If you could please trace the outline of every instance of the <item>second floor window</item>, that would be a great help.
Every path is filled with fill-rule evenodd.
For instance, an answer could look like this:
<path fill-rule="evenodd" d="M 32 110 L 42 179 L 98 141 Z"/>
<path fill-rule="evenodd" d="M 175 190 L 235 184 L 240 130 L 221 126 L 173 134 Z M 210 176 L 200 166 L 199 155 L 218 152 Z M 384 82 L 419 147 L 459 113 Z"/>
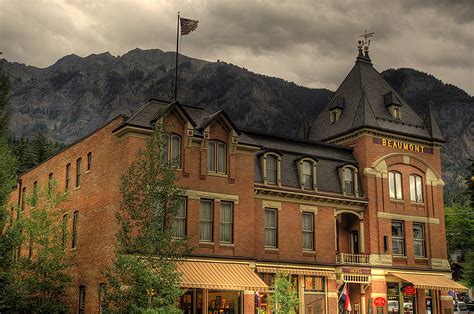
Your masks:
<path fill-rule="evenodd" d="M 421 176 L 415 175 L 410 175 L 409 179 L 410 181 L 410 200 L 413 202 L 417 202 L 422 203 L 423 201 L 422 180 Z"/>
<path fill-rule="evenodd" d="M 313 168 L 313 163 L 309 161 L 303 161 L 301 167 L 301 174 L 302 178 L 301 178 L 303 185 L 304 189 L 313 189 L 314 187 Z"/>
<path fill-rule="evenodd" d="M 78 158 L 76 161 L 76 187 L 78 187 L 80 186 L 81 172 L 81 166 L 82 158 Z"/>
<path fill-rule="evenodd" d="M 403 199 L 402 190 L 402 185 L 401 174 L 398 172 L 389 172 L 389 195 L 390 199 L 394 199 L 399 200 Z"/>
<path fill-rule="evenodd" d="M 186 201 L 184 198 L 179 204 L 179 206 L 176 211 L 174 218 L 173 225 L 173 233 L 174 231 L 173 237 L 177 238 L 182 239 L 186 236 Z"/>
<path fill-rule="evenodd" d="M 66 248 L 67 234 L 67 229 L 68 215 L 64 213 L 62 221 L 62 226 L 61 230 L 62 234 L 62 248 L 64 249 Z"/>
<path fill-rule="evenodd" d="M 71 166 L 71 165 L 69 162 L 66 166 L 66 175 L 65 190 L 68 191 L 70 186 Z"/>
<path fill-rule="evenodd" d="M 314 250 L 314 215 L 313 213 L 303 212 L 302 215 L 302 226 L 303 246 L 303 250 L 307 250 L 312 251 Z"/>
<path fill-rule="evenodd" d="M 87 171 L 90 171 L 91 170 L 92 162 L 92 154 L 90 151 L 87 155 Z"/>
<path fill-rule="evenodd" d="M 227 169 L 226 162 L 227 162 L 226 149 L 226 144 L 221 142 L 213 141 L 209 141 L 208 146 L 208 171 L 213 172 L 225 174 Z"/>
<path fill-rule="evenodd" d="M 26 187 L 23 187 L 21 195 L 21 205 L 20 210 L 23 211 L 25 210 L 26 201 L 26 197 L 27 189 Z"/>
<path fill-rule="evenodd" d="M 75 210 L 73 214 L 73 220 L 72 239 L 72 243 L 71 247 L 74 248 L 78 247 L 77 246 L 78 229 L 78 225 L 79 211 Z"/>
<path fill-rule="evenodd" d="M 267 182 L 270 184 L 277 184 L 277 157 L 272 155 L 267 155 L 266 158 L 266 174 Z"/>
<path fill-rule="evenodd" d="M 220 207 L 220 242 L 227 243 L 232 243 L 233 241 L 233 203 L 227 202 L 221 202 Z"/>
<path fill-rule="evenodd" d="M 404 228 L 403 221 L 393 221 L 392 224 L 392 254 L 395 255 L 401 255 L 401 256 L 405 255 L 405 247 Z"/>
<path fill-rule="evenodd" d="M 414 249 L 414 255 L 417 257 L 425 257 L 425 242 L 424 229 L 424 225 L 419 223 L 414 223 L 413 226 Z"/>
<path fill-rule="evenodd" d="M 210 200 L 201 200 L 200 205 L 200 211 L 199 215 L 200 223 L 200 227 L 199 240 L 203 242 L 213 242 L 213 202 Z"/>
<path fill-rule="evenodd" d="M 265 208 L 265 247 L 276 248 L 277 246 L 277 209 L 269 208 Z"/>

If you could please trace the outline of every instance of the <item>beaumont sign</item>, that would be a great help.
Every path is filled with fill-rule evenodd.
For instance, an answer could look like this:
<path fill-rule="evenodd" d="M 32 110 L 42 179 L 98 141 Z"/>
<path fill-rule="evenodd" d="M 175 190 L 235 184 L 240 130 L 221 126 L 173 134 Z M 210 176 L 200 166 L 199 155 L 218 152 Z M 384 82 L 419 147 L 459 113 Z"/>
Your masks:
<path fill-rule="evenodd" d="M 392 140 L 383 138 L 374 138 L 373 140 L 374 144 L 376 144 L 396 149 L 408 151 L 422 153 L 427 153 L 432 154 L 432 149 L 422 145 L 413 144 L 396 140 Z"/>

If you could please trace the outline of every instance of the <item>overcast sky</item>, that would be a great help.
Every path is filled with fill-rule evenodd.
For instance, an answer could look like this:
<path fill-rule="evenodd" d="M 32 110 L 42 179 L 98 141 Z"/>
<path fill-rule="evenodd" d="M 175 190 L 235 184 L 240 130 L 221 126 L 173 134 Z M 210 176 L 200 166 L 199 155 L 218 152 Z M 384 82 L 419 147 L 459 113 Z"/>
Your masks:
<path fill-rule="evenodd" d="M 238 0 L 234 1 L 216 0 L 203 1 L 183 0 L 106 0 L 80 1 L 0 0 L 0 49 L 6 59 L 39 67 L 49 66 L 62 56 L 74 53 L 81 56 L 108 51 L 114 55 L 121 55 L 134 48 L 157 48 L 167 51 L 175 50 L 177 11 L 181 11 L 181 16 L 199 20 L 197 31 L 183 37 L 181 52 L 192 57 L 213 61 L 218 59 L 244 67 L 254 72 L 275 76 L 309 87 L 337 88 L 353 64 L 357 51 L 356 44 L 358 37 L 365 29 L 375 32 L 370 49 L 370 54 L 376 68 L 380 71 L 390 68 L 409 67 L 433 74 L 443 81 L 457 85 L 474 95 L 474 0 L 378 0 L 356 1 L 343 0 L 261 1 Z"/>

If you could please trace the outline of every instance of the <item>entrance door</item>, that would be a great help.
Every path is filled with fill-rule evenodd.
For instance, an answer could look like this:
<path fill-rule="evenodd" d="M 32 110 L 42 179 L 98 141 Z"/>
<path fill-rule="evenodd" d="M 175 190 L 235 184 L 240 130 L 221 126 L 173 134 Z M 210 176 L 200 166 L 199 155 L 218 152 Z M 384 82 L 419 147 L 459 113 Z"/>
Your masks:
<path fill-rule="evenodd" d="M 352 254 L 359 254 L 359 235 L 358 231 L 351 231 L 351 251 Z"/>

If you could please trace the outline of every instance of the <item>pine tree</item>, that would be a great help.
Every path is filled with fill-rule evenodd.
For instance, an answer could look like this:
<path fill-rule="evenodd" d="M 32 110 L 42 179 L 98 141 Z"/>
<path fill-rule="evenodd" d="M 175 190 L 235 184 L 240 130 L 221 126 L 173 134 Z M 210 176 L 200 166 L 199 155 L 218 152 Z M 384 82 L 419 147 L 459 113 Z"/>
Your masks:
<path fill-rule="evenodd" d="M 38 132 L 34 137 L 32 142 L 33 150 L 36 156 L 36 160 L 38 164 L 44 161 L 53 155 L 54 149 L 54 144 L 49 139 L 46 132 Z"/>
<path fill-rule="evenodd" d="M 0 70 L 0 137 L 6 137 L 6 133 L 9 125 L 9 115 L 10 111 L 9 104 L 10 83 L 7 74 Z"/>
<path fill-rule="evenodd" d="M 180 288 L 180 274 L 177 268 L 177 264 L 190 251 L 186 240 L 180 241 L 173 239 L 173 218 L 177 209 L 183 202 L 183 191 L 175 185 L 176 175 L 171 162 L 167 162 L 161 151 L 163 130 L 159 124 L 148 140 L 145 149 L 138 151 L 136 161 L 132 163 L 127 172 L 122 178 L 121 185 L 121 192 L 123 196 L 120 209 L 116 215 L 121 228 L 117 236 L 118 244 L 117 256 L 112 267 L 106 271 L 109 284 L 109 289 L 107 297 L 110 312 L 143 312 L 146 308 L 148 313 L 180 313 L 177 303 L 183 292 Z"/>

